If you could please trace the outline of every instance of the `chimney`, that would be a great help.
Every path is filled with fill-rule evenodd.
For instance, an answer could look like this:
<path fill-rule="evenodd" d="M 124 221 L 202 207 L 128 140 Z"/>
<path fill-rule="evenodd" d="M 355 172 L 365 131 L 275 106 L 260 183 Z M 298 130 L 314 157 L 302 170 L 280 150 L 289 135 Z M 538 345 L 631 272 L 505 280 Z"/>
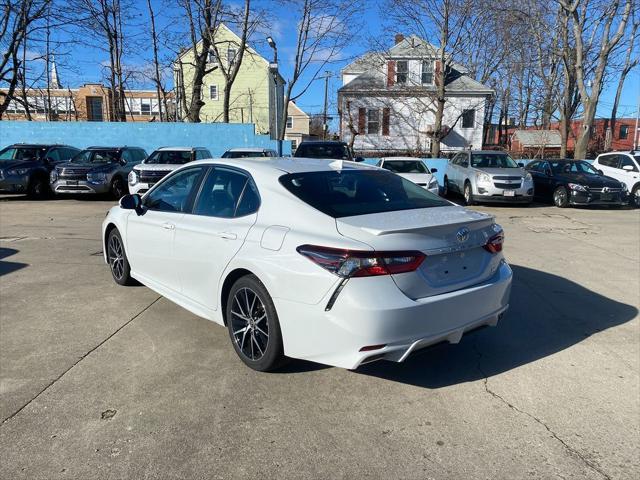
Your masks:
<path fill-rule="evenodd" d="M 395 46 L 404 40 L 404 35 L 400 33 L 397 33 L 395 36 Z"/>

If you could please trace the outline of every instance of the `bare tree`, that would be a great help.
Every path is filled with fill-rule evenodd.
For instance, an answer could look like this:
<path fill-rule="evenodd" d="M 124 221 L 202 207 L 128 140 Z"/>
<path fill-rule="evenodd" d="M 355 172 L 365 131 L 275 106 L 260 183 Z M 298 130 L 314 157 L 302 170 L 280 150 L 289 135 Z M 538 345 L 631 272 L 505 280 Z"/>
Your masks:
<path fill-rule="evenodd" d="M 159 60 L 159 45 L 158 34 L 156 30 L 155 14 L 153 9 L 151 0 L 147 0 L 147 4 L 149 15 L 151 31 L 150 30 L 153 56 L 153 77 L 152 79 L 156 89 L 159 113 L 159 118 L 160 122 L 168 120 L 168 116 L 167 95 L 166 90 L 162 81 L 160 61 Z"/>
<path fill-rule="evenodd" d="M 575 76 L 583 107 L 582 128 L 576 140 L 574 158 L 586 158 L 588 145 L 599 99 L 603 88 L 611 53 L 623 37 L 629 20 L 634 0 L 573 0 L 569 2 L 565 0 L 557 0 L 570 19 L 574 37 L 576 57 L 575 66 Z M 588 54 L 594 54 L 594 69 L 592 75 L 588 75 L 587 66 L 589 61 Z"/>

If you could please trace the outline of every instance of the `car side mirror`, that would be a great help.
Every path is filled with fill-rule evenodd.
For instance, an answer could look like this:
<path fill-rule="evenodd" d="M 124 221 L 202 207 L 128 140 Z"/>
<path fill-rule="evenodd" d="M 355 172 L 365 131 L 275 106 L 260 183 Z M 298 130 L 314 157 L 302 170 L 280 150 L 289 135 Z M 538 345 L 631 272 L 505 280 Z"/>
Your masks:
<path fill-rule="evenodd" d="M 553 176 L 552 175 L 552 173 L 550 169 L 546 169 L 545 171 L 545 175 L 549 177 Z"/>
<path fill-rule="evenodd" d="M 598 175 L 604 175 L 604 172 L 600 169 L 599 169 L 596 171 L 600 174 Z"/>
<path fill-rule="evenodd" d="M 120 199 L 119 204 L 122 209 L 129 210 L 135 210 L 138 215 L 141 215 L 142 211 L 142 200 L 139 194 L 127 194 Z"/>
<path fill-rule="evenodd" d="M 359 156 L 357 157 L 355 157 L 354 160 L 356 162 L 363 162 L 365 159 L 363 157 Z"/>
<path fill-rule="evenodd" d="M 522 162 L 518 162 L 518 166 L 524 168 L 525 166 L 526 165 Z"/>
<path fill-rule="evenodd" d="M 622 168 L 623 170 L 628 171 L 633 171 L 634 169 L 634 167 L 630 165 L 624 165 Z"/>
<path fill-rule="evenodd" d="M 431 173 L 436 173 L 438 170 L 435 168 L 431 168 Z"/>

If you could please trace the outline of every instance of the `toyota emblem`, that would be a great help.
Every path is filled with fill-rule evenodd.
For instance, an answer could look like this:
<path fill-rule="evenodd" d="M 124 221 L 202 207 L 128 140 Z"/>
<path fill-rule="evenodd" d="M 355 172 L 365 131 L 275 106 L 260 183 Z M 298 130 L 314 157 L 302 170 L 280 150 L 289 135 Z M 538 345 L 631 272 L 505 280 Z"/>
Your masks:
<path fill-rule="evenodd" d="M 467 241 L 469 239 L 470 231 L 467 227 L 463 227 L 457 231 L 456 236 L 459 243 L 463 243 Z"/>

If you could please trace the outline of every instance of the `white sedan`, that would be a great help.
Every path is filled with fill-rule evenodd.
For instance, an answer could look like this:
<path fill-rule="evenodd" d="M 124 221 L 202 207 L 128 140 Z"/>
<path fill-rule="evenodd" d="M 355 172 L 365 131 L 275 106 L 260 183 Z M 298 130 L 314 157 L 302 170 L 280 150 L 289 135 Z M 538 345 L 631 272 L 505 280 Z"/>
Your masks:
<path fill-rule="evenodd" d="M 422 160 L 410 157 L 384 157 L 379 160 L 377 166 L 386 169 L 399 175 L 411 181 L 437 195 L 439 194 L 439 186 L 437 180 L 433 174 L 438 170 L 428 168 Z"/>
<path fill-rule="evenodd" d="M 140 282 L 197 315 L 226 326 L 236 353 L 249 367 L 263 371 L 276 369 L 288 356 L 351 369 L 379 359 L 401 362 L 416 350 L 444 341 L 457 343 L 465 332 L 484 325 L 495 325 L 508 306 L 512 272 L 502 255 L 503 232 L 492 216 L 451 204 L 401 177 L 378 168 L 352 162 L 303 159 L 227 159 L 194 161 L 171 173 L 142 197 L 128 194 L 109 212 L 103 224 L 104 253 L 115 281 L 122 285 Z"/>

